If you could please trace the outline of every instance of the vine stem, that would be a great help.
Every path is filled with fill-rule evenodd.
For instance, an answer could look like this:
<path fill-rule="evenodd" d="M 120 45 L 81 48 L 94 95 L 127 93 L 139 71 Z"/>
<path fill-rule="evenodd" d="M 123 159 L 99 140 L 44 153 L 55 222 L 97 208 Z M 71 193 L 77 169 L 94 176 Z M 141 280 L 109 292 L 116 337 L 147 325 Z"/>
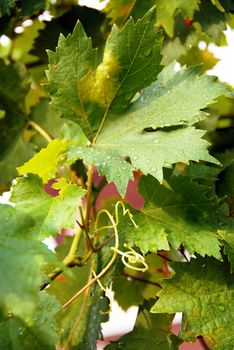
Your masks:
<path fill-rule="evenodd" d="M 115 246 L 113 251 L 114 251 L 112 258 L 102 271 L 92 279 L 82 288 L 72 297 L 63 305 L 62 309 L 64 309 L 77 299 L 77 297 L 81 294 L 88 288 L 92 285 L 103 276 L 105 275 L 105 274 L 113 264 L 118 254 L 117 251 L 119 248 L 119 240 L 116 222 L 115 223 L 113 216 L 106 210 L 104 208 L 102 212 L 105 212 L 110 220 L 112 224 L 113 230 L 114 228 L 115 240 Z"/>
<path fill-rule="evenodd" d="M 70 345 L 72 338 L 73 334 L 77 328 L 78 325 L 84 314 L 86 305 L 88 302 L 89 293 L 89 289 L 87 289 L 84 294 L 84 298 L 82 304 L 77 318 L 73 324 L 71 330 L 70 330 L 67 342 L 65 345 L 65 346 L 64 350 L 69 350 L 71 343 Z M 93 267 L 91 262 L 90 272 L 89 270 L 88 282 L 90 279 L 91 281 L 92 275 L 92 271 Z"/>
<path fill-rule="evenodd" d="M 29 120 L 28 123 L 28 125 L 32 126 L 35 130 L 49 142 L 51 142 L 53 139 L 46 130 L 45 130 L 39 125 L 35 122 L 31 120 Z"/>
<path fill-rule="evenodd" d="M 63 261 L 65 265 L 69 265 L 69 261 L 71 263 L 73 263 L 76 258 L 76 256 L 78 248 L 82 233 L 82 228 L 80 227 L 78 227 L 77 231 L 74 237 L 68 254 Z"/>
<path fill-rule="evenodd" d="M 89 256 L 88 255 L 86 259 L 79 259 L 76 255 L 77 250 L 78 248 L 82 233 L 82 230 L 79 226 L 78 229 L 73 239 L 73 241 L 68 254 L 67 255 L 64 259 L 63 262 L 65 266 L 70 267 L 77 265 L 78 266 L 83 266 L 84 263 Z M 61 274 L 64 270 L 60 268 L 55 268 L 48 276 L 49 282 L 46 282 L 41 285 L 40 290 L 44 290 L 53 280 Z"/>
<path fill-rule="evenodd" d="M 144 283 L 154 285 L 162 289 L 162 286 L 158 283 L 153 281 L 147 280 L 143 278 L 136 276 L 123 272 L 122 275 L 123 276 L 131 279 L 134 280 Z"/>
<path fill-rule="evenodd" d="M 93 173 L 93 162 L 88 168 L 88 180 L 87 189 L 86 206 L 86 214 L 85 223 L 85 227 L 87 231 L 88 232 L 89 232 L 90 222 L 90 213 L 91 205 L 92 191 Z"/>

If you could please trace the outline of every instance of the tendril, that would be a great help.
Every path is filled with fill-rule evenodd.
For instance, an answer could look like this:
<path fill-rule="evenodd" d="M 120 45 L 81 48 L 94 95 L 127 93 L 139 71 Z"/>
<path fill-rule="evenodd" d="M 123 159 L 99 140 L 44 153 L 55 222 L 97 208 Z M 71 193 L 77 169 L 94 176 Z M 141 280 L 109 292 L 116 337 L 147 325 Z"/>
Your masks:
<path fill-rule="evenodd" d="M 107 209 L 103 209 L 98 212 L 96 221 L 94 226 L 95 232 L 99 232 L 105 229 L 113 229 L 115 238 L 115 246 L 111 248 L 114 252 L 112 257 L 108 264 L 104 268 L 99 274 L 95 274 L 94 277 L 69 300 L 63 305 L 63 309 L 70 305 L 73 301 L 88 288 L 96 282 L 100 282 L 99 280 L 109 269 L 113 264 L 118 254 L 123 254 L 122 260 L 125 265 L 131 268 L 137 269 L 141 271 L 145 271 L 148 267 L 145 261 L 143 256 L 136 252 L 132 249 L 131 247 L 129 251 L 124 253 L 119 250 L 119 237 L 117 227 L 119 223 L 119 213 L 118 209 L 121 204 L 123 211 L 123 216 L 127 215 L 133 224 L 135 228 L 138 228 L 129 209 L 127 209 L 122 201 L 118 201 L 115 206 L 115 220 L 111 213 Z M 104 212 L 110 221 L 112 225 L 101 226 L 103 227 L 98 227 L 99 219 Z M 145 267 L 136 267 L 129 264 L 135 264 L 140 263 Z M 128 261 L 125 260 L 127 256 Z"/>
<path fill-rule="evenodd" d="M 146 262 L 144 257 L 140 254 L 136 252 L 133 248 L 129 247 L 125 242 L 124 247 L 125 247 L 129 249 L 128 251 L 124 252 L 117 250 L 113 247 L 110 248 L 115 251 L 119 254 L 122 255 L 122 259 L 121 259 L 124 265 L 134 270 L 139 271 L 145 272 L 148 268 L 148 266 Z M 136 265 L 143 265 L 141 266 L 134 266 Z"/>
<path fill-rule="evenodd" d="M 97 282 L 101 290 L 103 290 L 105 294 L 109 300 L 109 306 L 110 304 L 109 310 L 105 311 L 100 311 L 100 314 L 105 315 L 105 314 L 109 314 L 112 310 L 113 300 L 113 296 L 111 292 L 110 288 L 106 287 L 105 288 L 99 279 L 97 279 Z M 95 278 L 97 277 L 97 276 L 94 270 L 92 272 Z"/>

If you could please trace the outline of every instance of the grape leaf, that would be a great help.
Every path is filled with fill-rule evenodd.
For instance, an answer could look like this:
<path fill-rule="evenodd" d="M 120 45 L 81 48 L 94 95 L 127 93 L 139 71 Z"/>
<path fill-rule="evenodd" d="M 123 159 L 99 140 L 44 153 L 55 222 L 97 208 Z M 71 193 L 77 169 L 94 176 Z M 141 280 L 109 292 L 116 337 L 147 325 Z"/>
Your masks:
<path fill-rule="evenodd" d="M 0 183 L 3 185 L 9 183 L 9 182 L 13 177 L 17 175 L 17 172 L 16 167 L 18 166 L 29 159 L 35 154 L 35 150 L 34 149 L 33 144 L 29 143 L 24 140 L 24 136 L 22 134 L 18 134 L 11 142 L 9 146 L 5 152 L 0 159 Z"/>
<path fill-rule="evenodd" d="M 193 0 L 188 2 L 187 0 L 174 0 L 170 2 L 169 2 L 162 0 L 156 0 L 157 12 L 157 25 L 162 26 L 166 32 L 170 37 L 173 37 L 174 31 L 174 15 L 177 9 L 181 11 L 184 17 L 187 18 L 193 19 L 193 18 L 195 11 L 199 10 L 199 8 L 200 0 Z"/>
<path fill-rule="evenodd" d="M 104 11 L 107 15 L 107 17 L 111 19 L 111 24 L 116 23 L 117 25 L 121 25 L 125 23 L 126 19 L 128 18 L 136 3 L 136 0 L 120 0 L 118 1 L 114 0 L 110 0 L 107 4 L 104 9 Z"/>
<path fill-rule="evenodd" d="M 209 0 L 201 1 L 201 5 L 200 12 L 196 13 L 194 17 L 194 21 L 198 23 L 196 24 L 201 27 L 203 32 L 207 34 L 212 40 L 212 41 L 218 45 L 220 45 L 222 42 L 223 35 L 223 31 L 227 29 L 226 22 L 226 18 L 225 13 L 222 12 L 215 7 Z"/>
<path fill-rule="evenodd" d="M 26 72 L 23 66 L 18 64 L 11 64 L 7 65 L 3 60 L 0 60 L 0 72 L 1 76 L 0 85 L 0 109 L 4 111 L 4 117 L 0 119 L 0 145 L 1 149 L 0 154 L 0 165 L 1 169 L 0 174 L 0 179 L 1 183 L 5 183 L 11 180 L 16 173 L 15 167 L 33 155 L 34 153 L 32 146 L 26 142 L 22 133 L 25 123 L 25 98 L 28 92 L 29 86 Z"/>
<path fill-rule="evenodd" d="M 133 331 L 123 336 L 115 342 L 111 342 L 105 349 L 110 350 L 130 350 L 134 349 L 138 350 L 149 350 L 150 348 L 155 349 L 163 350 L 176 349 L 173 345 L 176 337 L 171 334 L 171 327 L 173 316 L 169 315 L 154 315 L 149 312 L 150 303 L 145 302 L 143 306 L 140 306 L 135 326 Z M 177 344 L 180 342 L 176 340 Z"/>
<path fill-rule="evenodd" d="M 23 350 L 32 350 L 30 349 L 41 350 L 46 349 L 51 350 L 55 350 L 55 344 L 57 340 L 57 326 L 55 320 L 56 313 L 59 311 L 60 306 L 55 298 L 42 291 L 38 296 L 36 307 L 33 314 L 33 324 L 30 326 L 25 323 L 22 319 L 18 318 L 11 314 L 9 314 L 7 318 L 0 315 L 0 349 Z"/>
<path fill-rule="evenodd" d="M 69 155 L 69 162 L 74 162 L 78 158 L 83 159 L 86 164 L 90 164 L 94 161 L 100 175 L 106 175 L 106 178 L 109 183 L 114 182 L 116 185 L 120 194 L 124 196 L 126 191 L 127 186 L 130 179 L 133 179 L 133 173 L 134 167 L 129 163 L 125 161 L 121 155 L 116 152 L 109 151 L 108 149 L 104 150 L 96 148 L 90 147 L 83 147 L 75 146 L 70 148 Z M 115 166 L 112 165 L 115 164 Z"/>
<path fill-rule="evenodd" d="M 177 272 L 172 278 L 163 282 L 163 290 L 158 293 L 159 299 L 151 310 L 151 312 L 160 313 L 164 312 L 168 313 L 183 312 L 182 330 L 180 336 L 184 340 L 193 342 L 196 336 L 202 335 L 206 337 L 213 349 L 231 349 L 233 346 L 234 330 L 233 326 L 234 322 L 234 311 L 233 307 L 234 289 L 234 281 L 233 277 L 229 272 L 229 268 L 228 264 L 220 262 L 212 258 L 207 258 L 203 259 L 199 257 L 196 259 L 192 259 L 190 263 L 173 263 L 172 268 Z"/>
<path fill-rule="evenodd" d="M 32 234 L 38 239 L 43 239 L 49 236 L 53 236 L 60 232 L 62 228 L 74 228 L 76 220 L 76 216 L 78 208 L 81 204 L 81 201 L 86 192 L 80 186 L 69 184 L 64 188 L 62 190 L 58 196 L 52 197 L 44 191 L 43 185 L 41 179 L 34 175 L 30 175 L 26 178 L 18 178 L 16 185 L 13 186 L 11 201 L 16 204 L 16 208 L 25 213 L 28 213 L 34 220 L 36 224 L 32 229 Z"/>
<path fill-rule="evenodd" d="M 29 118 L 31 120 L 42 127 L 45 130 L 49 131 L 49 135 L 54 139 L 59 137 L 60 136 L 60 132 L 64 125 L 65 124 L 63 119 L 59 118 L 57 113 L 49 104 L 49 99 L 45 98 L 41 98 L 39 102 L 40 103 L 38 103 L 32 107 L 31 112 Z M 47 146 L 48 145 L 48 141 L 41 135 L 40 134 L 35 132 L 31 139 L 33 143 L 37 145 L 40 149 Z"/>
<path fill-rule="evenodd" d="M 135 23 L 131 18 L 121 30 L 114 26 L 106 44 L 102 61 L 96 68 L 97 62 L 96 51 L 92 50 L 91 46 L 91 42 L 87 37 L 79 21 L 74 30 L 72 35 L 68 35 L 66 39 L 61 35 L 56 52 L 49 52 L 50 69 L 47 73 L 49 82 L 45 87 L 49 93 L 53 104 L 58 110 L 61 116 L 81 124 L 89 139 L 94 139 L 95 133 L 102 123 L 111 109 L 120 112 L 126 109 L 135 93 L 139 90 L 148 85 L 154 80 L 161 69 L 160 64 L 161 58 L 160 51 L 162 40 L 162 34 L 157 32 L 155 25 L 155 12 L 153 8 L 140 20 Z"/>
<path fill-rule="evenodd" d="M 98 283 L 86 291 L 69 306 L 63 310 L 62 317 L 60 317 L 58 321 L 60 329 L 61 329 L 59 343 L 61 348 L 68 349 L 96 349 L 96 340 L 101 337 L 101 328 L 100 323 L 105 322 L 109 316 L 100 314 L 108 310 L 107 298 L 103 297 L 103 292 L 100 288 Z M 67 274 L 62 275 L 52 283 L 48 291 L 51 294 L 56 296 L 63 305 L 68 300 L 79 290 L 86 284 L 94 268 L 96 270 L 97 261 L 96 258 L 90 261 L 82 267 L 75 267 Z M 71 244 L 71 237 L 66 237 L 64 243 L 56 248 L 56 252 L 63 261 Z M 86 249 L 79 246 L 79 252 L 80 252 Z"/>
<path fill-rule="evenodd" d="M 56 263 L 56 258 L 54 254 L 48 250 L 45 245 L 30 238 L 29 231 L 34 223 L 31 218 L 26 215 L 7 205 L 1 205 L 1 209 L 0 213 L 1 219 L 0 254 L 1 273 L 0 274 L 1 283 L 0 290 L 0 305 L 2 313 L 7 313 L 10 311 L 15 315 L 23 319 L 29 325 L 32 321 L 33 314 L 36 303 L 36 298 L 41 282 L 41 269 L 45 263 L 45 261 L 49 262 Z"/>
<path fill-rule="evenodd" d="M 191 182 L 191 179 L 185 176 L 172 177 L 166 180 L 163 185 L 151 176 L 141 178 L 139 185 L 139 190 L 145 200 L 145 203 L 141 213 L 133 215 L 139 227 L 134 231 L 127 227 L 126 237 L 131 244 L 137 244 L 145 254 L 149 250 L 155 252 L 159 249 L 169 250 L 167 240 L 176 250 L 182 242 L 191 254 L 196 251 L 201 255 L 212 255 L 217 258 L 220 259 L 219 244 L 219 237 L 216 231 L 219 229 L 218 212 L 218 205 L 215 199 L 210 199 L 205 196 L 210 188 Z"/>
<path fill-rule="evenodd" d="M 199 76 L 197 67 L 183 68 L 178 72 L 174 72 L 174 64 L 171 64 L 160 73 L 156 82 L 144 90 L 140 98 L 132 104 L 125 114 L 113 116 L 111 122 L 106 122 L 94 146 L 84 149 L 75 146 L 71 148 L 67 158 L 72 160 L 83 157 L 84 161 L 88 163 L 93 161 L 95 165 L 97 156 L 97 167 L 102 174 L 105 168 L 107 178 L 115 182 L 121 194 L 125 193 L 125 187 L 127 175 L 126 170 L 130 170 L 128 163 L 120 167 L 119 157 L 130 157 L 133 168 L 142 170 L 145 174 L 149 173 L 161 181 L 163 177 L 162 167 L 171 167 L 172 163 L 181 162 L 187 163 L 191 160 L 203 160 L 216 163 L 218 162 L 207 153 L 208 142 L 202 139 L 204 132 L 200 130 L 196 130 L 191 126 L 207 116 L 199 110 L 204 108 L 221 94 L 232 94 L 226 86 L 214 81 L 214 77 Z M 116 155 L 111 157 L 110 152 Z M 193 100 L 192 96 L 197 96 Z"/>
<path fill-rule="evenodd" d="M 234 220 L 233 216 L 229 216 L 228 214 L 229 208 L 225 214 L 225 216 L 221 216 L 222 224 L 221 226 L 220 224 L 220 229 L 218 232 L 220 239 L 224 242 L 222 242 L 224 246 L 224 252 L 227 256 L 231 266 L 231 270 L 233 273 L 234 263 Z"/>
<path fill-rule="evenodd" d="M 33 0 L 20 0 L 17 5 L 21 11 L 21 15 L 24 16 L 30 16 L 35 13 L 37 13 L 42 10 L 46 8 L 46 7 L 49 2 L 48 0 L 37 0 L 36 2 Z"/>
<path fill-rule="evenodd" d="M 58 139 L 55 139 L 50 142 L 46 148 L 44 148 L 25 164 L 17 168 L 19 174 L 22 175 L 29 173 L 35 174 L 41 177 L 44 183 L 47 183 L 49 179 L 55 177 L 57 170 L 58 164 L 63 160 L 67 150 L 69 142 L 64 142 Z"/>

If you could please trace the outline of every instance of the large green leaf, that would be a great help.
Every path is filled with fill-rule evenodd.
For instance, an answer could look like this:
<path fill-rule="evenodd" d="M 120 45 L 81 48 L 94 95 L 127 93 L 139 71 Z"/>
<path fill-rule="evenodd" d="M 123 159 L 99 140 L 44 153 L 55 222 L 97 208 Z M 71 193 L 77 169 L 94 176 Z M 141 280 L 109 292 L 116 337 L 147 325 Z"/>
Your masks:
<path fill-rule="evenodd" d="M 22 212 L 30 214 L 36 224 L 32 229 L 33 235 L 40 240 L 49 236 L 54 236 L 61 231 L 62 228 L 73 228 L 75 225 L 77 212 L 78 208 L 81 204 L 82 197 L 85 195 L 85 191 L 80 187 L 76 185 L 68 184 L 61 190 L 58 196 L 54 197 L 51 196 L 45 192 L 41 179 L 34 175 L 30 175 L 26 178 L 18 178 L 16 185 L 13 186 L 11 201 L 15 203 L 17 208 Z"/>
<path fill-rule="evenodd" d="M 214 77 L 199 76 L 197 67 L 183 68 L 177 73 L 174 69 L 173 63 L 160 73 L 157 81 L 143 91 L 140 98 L 129 107 L 125 114 L 112 116 L 103 127 L 95 145 L 84 149 L 80 147 L 72 147 L 68 157 L 72 160 L 83 158 L 86 163 L 95 162 L 101 174 L 105 170 L 108 181 L 114 181 L 121 194 L 125 193 L 128 174 L 130 170 L 129 163 L 120 166 L 120 158 L 129 157 L 134 168 L 142 170 L 145 174 L 149 173 L 162 182 L 163 176 L 163 167 L 171 167 L 172 163 L 181 162 L 188 163 L 190 159 L 196 161 L 203 160 L 216 163 L 218 162 L 207 153 L 208 142 L 202 139 L 204 131 L 196 130 L 192 125 L 205 118 L 205 114 L 200 111 L 210 103 L 218 96 L 230 92 L 226 86 L 214 81 Z"/>
<path fill-rule="evenodd" d="M 57 326 L 55 320 L 55 316 L 59 309 L 59 305 L 57 301 L 54 297 L 50 296 L 44 292 L 41 292 L 38 296 L 36 307 L 33 314 L 33 324 L 30 326 L 25 323 L 22 319 L 18 318 L 11 314 L 6 317 L 0 316 L 0 349 L 23 350 L 31 350 L 32 348 L 36 350 L 54 350 L 56 349 L 55 345 L 57 340 Z"/>
<path fill-rule="evenodd" d="M 159 249 L 169 250 L 168 242 L 176 249 L 183 243 L 190 253 L 198 252 L 201 256 L 208 255 L 212 255 L 217 258 L 220 258 L 219 247 L 219 237 L 216 231 L 219 229 L 218 214 L 218 206 L 215 199 L 210 199 L 205 196 L 209 188 L 199 185 L 186 176 L 171 177 L 161 185 L 157 180 L 150 176 L 140 178 L 139 190 L 145 200 L 144 207 L 141 213 L 133 215 L 139 227 L 134 231 L 127 227 L 126 228 L 129 234 L 125 236 L 131 244 L 135 244 L 140 247 L 143 252 L 151 251 L 155 252 Z"/>
<path fill-rule="evenodd" d="M 194 341 L 195 337 L 201 335 L 205 336 L 214 350 L 228 350 L 233 348 L 234 334 L 234 310 L 233 306 L 234 292 L 234 281 L 233 277 L 229 272 L 229 266 L 212 258 L 197 258 L 188 263 L 176 263 L 172 265 L 173 269 L 177 272 L 174 277 L 163 282 L 163 290 L 158 293 L 159 299 L 150 311 L 157 313 L 168 313 L 183 312 L 182 330 L 180 336 L 187 341 Z"/>
<path fill-rule="evenodd" d="M 1 311 L 5 314 L 11 312 L 15 315 L 20 317 L 27 323 L 31 324 L 36 302 L 37 296 L 41 281 L 42 274 L 41 270 L 45 262 L 50 262 L 55 263 L 56 259 L 55 255 L 47 249 L 45 245 L 30 238 L 29 232 L 34 223 L 28 216 L 7 205 L 1 205 L 1 209 L 0 213 L 1 217 L 0 256 L 0 262 L 1 268 L 0 277 L 1 281 L 0 294 L 0 303 Z"/>
<path fill-rule="evenodd" d="M 171 328 L 173 316 L 169 315 L 154 315 L 149 312 L 150 303 L 145 303 L 142 308 L 140 306 L 135 326 L 132 332 L 121 337 L 121 338 L 107 346 L 105 349 L 110 350 L 130 350 L 134 349 L 138 350 L 149 350 L 150 348 L 162 350 L 177 349 L 177 347 L 174 347 L 175 341 L 175 336 L 171 334 Z"/>
<path fill-rule="evenodd" d="M 49 52 L 50 70 L 47 72 L 49 83 L 45 86 L 51 97 L 53 105 L 57 108 L 62 117 L 72 120 L 80 124 L 88 137 L 92 140 L 101 123 L 106 117 L 109 111 L 121 112 L 126 109 L 135 93 L 155 80 L 160 70 L 160 60 L 161 62 L 160 50 L 162 39 L 161 33 L 158 33 L 155 27 L 155 12 L 153 8 L 143 18 L 136 23 L 131 18 L 121 30 L 114 26 L 105 46 L 102 62 L 97 65 L 97 58 L 96 53 L 91 46 L 91 41 L 87 37 L 79 21 L 72 34 L 65 38 L 61 35 L 56 52 Z"/>

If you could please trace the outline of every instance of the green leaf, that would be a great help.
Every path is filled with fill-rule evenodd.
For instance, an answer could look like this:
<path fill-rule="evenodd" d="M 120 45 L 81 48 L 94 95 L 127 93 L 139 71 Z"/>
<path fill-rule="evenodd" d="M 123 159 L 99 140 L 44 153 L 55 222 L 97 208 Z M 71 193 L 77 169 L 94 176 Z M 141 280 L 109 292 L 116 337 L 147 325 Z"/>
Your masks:
<path fill-rule="evenodd" d="M 44 10 L 49 2 L 48 0 L 36 0 L 38 1 L 30 0 L 21 0 L 18 5 L 18 6 L 21 10 L 21 15 L 24 16 L 30 16 L 35 13 L 37 13 L 42 10 Z"/>
<path fill-rule="evenodd" d="M 52 179 L 56 174 L 59 163 L 63 160 L 69 144 L 69 142 L 64 142 L 58 139 L 55 139 L 50 142 L 46 148 L 44 148 L 31 159 L 26 163 L 22 166 L 17 168 L 19 175 L 23 175 L 28 173 L 35 174 L 41 177 L 43 181 L 43 183 L 47 183 L 49 179 Z"/>
<path fill-rule="evenodd" d="M 37 239 L 41 240 L 49 236 L 54 236 L 62 230 L 62 228 L 74 228 L 76 220 L 76 216 L 78 208 L 81 204 L 81 201 L 86 192 L 80 186 L 69 184 L 61 190 L 59 195 L 55 197 L 52 197 L 44 191 L 43 185 L 41 179 L 34 175 L 30 175 L 26 178 L 18 178 L 16 185 L 13 186 L 12 195 L 10 200 L 16 204 L 16 208 L 25 213 L 28 213 L 34 220 L 36 224 L 32 229 L 32 233 Z"/>
<path fill-rule="evenodd" d="M 34 223 L 31 218 L 16 209 L 6 205 L 1 205 L 1 209 L 0 213 L 1 219 L 0 254 L 1 273 L 0 274 L 1 283 L 0 292 L 0 303 L 1 311 L 5 314 L 11 312 L 15 315 L 23 319 L 26 323 L 31 324 L 36 303 L 36 299 L 41 282 L 42 273 L 41 270 L 46 261 L 56 263 L 56 257 L 45 245 L 30 238 L 29 232 Z"/>
<path fill-rule="evenodd" d="M 115 152 L 110 151 L 107 149 L 101 149 L 90 147 L 83 147 L 75 146 L 70 148 L 69 155 L 69 162 L 74 162 L 78 158 L 83 159 L 86 164 L 91 164 L 94 160 L 95 165 L 98 169 L 100 175 L 105 175 L 107 180 L 109 183 L 114 182 L 116 185 L 120 194 L 124 197 L 126 190 L 127 186 L 130 179 L 133 179 L 133 173 L 134 167 L 129 163 L 124 160 L 122 156 Z"/>
<path fill-rule="evenodd" d="M 145 303 L 144 307 L 140 307 L 135 326 L 132 332 L 121 337 L 117 341 L 113 342 L 104 349 L 109 350 L 130 350 L 134 349 L 138 350 L 149 350 L 150 348 L 155 349 L 164 350 L 175 349 L 173 345 L 173 341 L 175 336 L 171 334 L 171 327 L 172 321 L 174 316 L 168 315 L 154 315 L 149 312 L 150 307 L 150 303 Z"/>
<path fill-rule="evenodd" d="M 234 281 L 233 277 L 229 272 L 229 268 L 228 264 L 219 262 L 212 258 L 198 259 L 192 259 L 190 263 L 175 263 L 172 266 L 176 273 L 174 277 L 163 282 L 163 290 L 158 293 L 159 299 L 151 310 L 151 312 L 160 313 L 164 312 L 168 313 L 183 312 L 182 330 L 180 336 L 187 341 L 194 341 L 195 337 L 201 335 L 207 338 L 213 349 L 223 349 L 221 350 L 231 349 L 233 345 L 234 323 L 234 311 L 233 307 L 234 289 Z"/>
<path fill-rule="evenodd" d="M 194 21 L 199 22 L 195 25 L 201 26 L 203 32 L 207 34 L 212 40 L 214 42 L 219 46 L 222 42 L 223 35 L 223 31 L 227 29 L 226 21 L 226 17 L 225 13 L 221 12 L 213 5 L 212 5 L 211 1 L 205 0 L 206 1 L 202 1 L 201 5 L 200 12 L 197 13 L 194 18 Z"/>
<path fill-rule="evenodd" d="M 23 66 L 18 64 L 12 64 L 6 65 L 4 61 L 0 59 L 0 73 L 1 77 L 0 84 L 0 109 L 4 111 L 4 117 L 0 119 L 0 149 L 1 147 L 0 156 L 0 180 L 1 184 L 7 184 L 16 174 L 15 167 L 19 165 L 33 155 L 34 151 L 32 145 L 28 144 L 24 138 L 23 131 L 25 124 L 25 98 L 28 92 L 29 86 L 27 78 L 27 75 Z"/>
<path fill-rule="evenodd" d="M 224 252 L 227 256 L 231 266 L 231 271 L 233 271 L 234 265 L 234 220 L 233 216 L 229 216 L 228 214 L 229 208 L 225 216 L 221 217 L 222 222 L 222 226 L 220 226 L 220 230 L 218 232 L 220 238 L 223 242 L 224 248 Z"/>
<path fill-rule="evenodd" d="M 167 241 L 176 249 L 183 243 L 191 254 L 196 252 L 203 256 L 206 254 L 220 259 L 219 244 L 219 237 L 216 231 L 219 229 L 218 212 L 218 205 L 215 199 L 210 199 L 205 196 L 210 188 L 193 183 L 190 178 L 184 176 L 172 177 L 168 179 L 162 185 L 151 176 L 141 178 L 139 185 L 139 190 L 145 200 L 144 207 L 141 213 L 133 215 L 139 227 L 133 231 L 130 227 L 127 228 L 129 235 L 126 234 L 128 241 L 133 244 L 135 243 L 145 253 L 148 251 L 156 252 L 161 249 L 169 250 Z"/>
<path fill-rule="evenodd" d="M 96 284 L 83 293 L 68 307 L 63 310 L 62 315 L 58 320 L 60 330 L 60 335 L 59 344 L 61 348 L 81 350 L 86 349 L 96 349 L 96 340 L 101 338 L 101 328 L 100 323 L 105 321 L 108 319 L 108 315 L 102 315 L 102 313 L 108 310 L 107 298 L 103 297 L 103 293 L 98 284 Z M 48 291 L 51 294 L 56 296 L 63 305 L 66 302 L 79 290 L 87 283 L 92 273 L 92 269 L 96 270 L 98 263 L 97 263 L 96 257 L 81 267 L 75 267 L 67 274 L 62 275 L 53 281 Z M 72 241 L 71 237 L 65 237 L 65 240 L 62 245 L 56 248 L 56 252 L 62 261 L 67 253 Z M 85 252 L 85 247 L 79 247 L 79 252 Z"/>
<path fill-rule="evenodd" d="M 112 289 L 114 293 L 114 297 L 123 310 L 128 310 L 130 306 L 137 305 L 142 305 L 145 299 L 148 300 L 155 297 L 156 293 L 161 289 L 160 284 L 161 280 L 164 276 L 162 271 L 164 267 L 163 259 L 155 254 L 148 254 L 144 257 L 149 269 L 144 272 L 140 271 L 134 271 L 133 269 L 125 268 L 125 271 L 120 275 L 115 276 L 112 285 Z"/>
<path fill-rule="evenodd" d="M 38 60 L 37 59 L 36 57 L 31 55 L 29 52 L 30 51 L 35 39 L 39 36 L 39 31 L 43 29 L 45 26 L 45 22 L 42 22 L 37 19 L 35 19 L 32 24 L 32 25 L 27 28 L 23 33 L 17 36 L 14 40 L 14 42 L 11 55 L 13 60 L 18 61 L 20 60 L 25 63 L 26 63 Z"/>
<path fill-rule="evenodd" d="M 174 15 L 176 11 L 177 10 L 181 11 L 184 17 L 184 18 L 188 18 L 193 19 L 193 18 L 195 11 L 199 10 L 199 8 L 200 0 L 192 0 L 188 2 L 187 0 L 175 0 L 171 2 L 169 2 L 162 0 L 156 0 L 157 16 L 157 25 L 162 26 L 166 32 L 170 37 L 173 37 L 174 31 Z"/>
<path fill-rule="evenodd" d="M 57 339 L 57 326 L 55 319 L 56 314 L 59 310 L 60 306 L 55 298 L 42 291 L 38 296 L 37 304 L 33 314 L 33 324 L 30 326 L 26 324 L 23 320 L 10 314 L 6 317 L 0 316 L 0 349 L 23 350 L 32 350 L 30 349 L 41 350 L 45 349 L 52 350 L 56 350 L 55 346 Z"/>
<path fill-rule="evenodd" d="M 58 110 L 62 117 L 80 123 L 88 138 L 93 139 L 97 130 L 105 119 L 110 110 L 121 112 L 126 109 L 135 93 L 155 80 L 160 70 L 160 60 L 161 62 L 160 50 L 162 39 L 161 33 L 158 33 L 155 27 L 155 12 L 153 8 L 140 20 L 136 24 L 131 18 L 121 30 L 114 26 L 105 46 L 102 62 L 97 66 L 97 60 L 96 53 L 91 47 L 91 42 L 87 37 L 79 21 L 72 34 L 65 39 L 61 35 L 56 52 L 49 52 L 50 69 L 47 74 L 49 82 L 46 86 L 46 90 L 49 92 L 53 104 Z M 148 74 L 144 74 L 147 69 Z"/>
<path fill-rule="evenodd" d="M 64 126 L 65 122 L 63 119 L 59 118 L 57 113 L 49 104 L 49 99 L 45 98 L 41 98 L 39 102 L 31 108 L 31 112 L 29 116 L 29 119 L 41 126 L 44 130 L 48 131 L 53 139 L 59 138 L 61 130 Z M 47 146 L 48 142 L 42 135 L 38 133 L 33 129 L 30 130 L 35 132 L 32 138 L 32 142 L 37 145 L 40 149 Z"/>
<path fill-rule="evenodd" d="M 144 90 L 140 98 L 132 104 L 125 114 L 112 116 L 112 121 L 106 122 L 94 146 L 84 149 L 73 147 L 67 157 L 73 160 L 83 156 L 86 162 L 94 162 L 101 173 L 105 170 L 107 178 L 115 182 L 119 190 L 123 194 L 127 176 L 126 170 L 131 170 L 128 163 L 120 167 L 119 157 L 130 157 L 133 167 L 153 176 L 162 182 L 163 176 L 163 167 L 169 167 L 173 164 L 179 162 L 188 163 L 190 159 L 195 161 L 204 160 L 210 162 L 219 163 L 207 153 L 208 142 L 202 139 L 205 132 L 190 126 L 205 118 L 206 114 L 200 111 L 213 101 L 220 94 L 231 94 L 230 90 L 224 85 L 214 81 L 214 77 L 198 76 L 198 67 L 183 68 L 178 72 L 174 72 L 174 64 L 171 64 L 160 73 L 156 82 Z M 191 96 L 197 97 L 191 100 Z"/>
<path fill-rule="evenodd" d="M 128 18 L 136 3 L 136 1 L 134 0 L 120 0 L 118 1 L 114 0 L 110 0 L 105 7 L 104 10 L 107 15 L 107 17 L 111 19 L 111 24 L 115 23 L 118 25 L 124 24 L 127 18 Z"/>
<path fill-rule="evenodd" d="M 11 140 L 9 146 L 5 152 L 0 158 L 0 182 L 3 186 L 9 183 L 13 177 L 17 176 L 17 172 L 16 167 L 31 158 L 35 153 L 34 149 L 33 144 L 29 143 L 24 140 L 24 136 L 22 134 L 18 134 L 15 138 Z"/>

